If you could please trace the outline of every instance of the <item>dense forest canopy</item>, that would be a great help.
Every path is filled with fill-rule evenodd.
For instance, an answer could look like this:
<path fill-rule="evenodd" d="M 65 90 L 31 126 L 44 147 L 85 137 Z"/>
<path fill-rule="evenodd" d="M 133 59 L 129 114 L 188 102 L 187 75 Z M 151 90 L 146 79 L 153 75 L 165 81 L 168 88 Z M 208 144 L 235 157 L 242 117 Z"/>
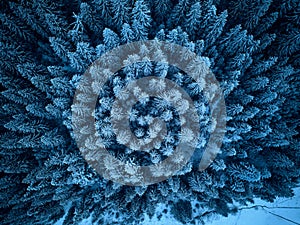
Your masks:
<path fill-rule="evenodd" d="M 212 213 L 227 215 L 236 211 L 232 203 L 246 204 L 256 197 L 272 202 L 277 196 L 288 197 L 293 195 L 292 189 L 299 182 L 300 170 L 299 112 L 300 102 L 300 2 L 296 0 L 273 1 L 269 0 L 204 0 L 85 0 L 58 1 L 44 0 L 9 0 L 0 2 L 0 78 L 1 82 L 0 109 L 0 190 L 1 224 L 53 224 L 65 215 L 63 224 L 76 224 L 88 217 L 99 224 L 137 224 L 144 220 L 144 213 L 153 216 L 157 203 L 167 203 L 176 219 L 186 224 L 196 224 Z M 198 171 L 199 155 L 195 154 L 187 165 L 174 176 L 162 182 L 147 186 L 124 186 L 105 179 L 95 172 L 82 156 L 72 135 L 71 108 L 76 87 L 82 76 L 91 63 L 107 52 L 120 45 L 137 41 L 154 39 L 181 45 L 207 60 L 210 69 L 218 80 L 225 96 L 227 119 L 226 132 L 220 153 L 211 165 L 204 171 Z M 157 163 L 171 154 L 179 139 L 180 121 L 176 109 L 160 98 L 151 98 L 144 102 L 139 102 L 133 107 L 134 115 L 130 122 L 133 132 L 142 138 L 148 131 L 147 114 L 159 117 L 167 122 L 170 133 L 162 146 L 146 154 L 134 152 L 117 142 L 107 119 L 116 94 L 129 82 L 147 76 L 166 77 L 184 88 L 192 98 L 201 116 L 199 126 L 204 133 L 195 150 L 201 153 L 207 142 L 210 124 L 209 108 L 197 86 L 184 72 L 175 67 L 153 62 L 132 64 L 122 69 L 107 82 L 99 97 L 99 103 L 96 108 L 96 126 L 102 136 L 106 138 L 110 153 L 120 160 L 142 165 Z"/>

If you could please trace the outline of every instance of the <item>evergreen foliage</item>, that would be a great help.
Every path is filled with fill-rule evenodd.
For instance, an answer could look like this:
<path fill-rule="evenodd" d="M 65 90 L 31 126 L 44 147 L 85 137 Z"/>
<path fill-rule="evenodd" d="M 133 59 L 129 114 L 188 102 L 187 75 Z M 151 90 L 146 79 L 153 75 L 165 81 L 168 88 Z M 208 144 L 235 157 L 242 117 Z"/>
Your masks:
<path fill-rule="evenodd" d="M 227 206 L 234 201 L 245 204 L 257 197 L 270 201 L 279 196 L 291 197 L 300 177 L 300 119 L 300 66 L 300 3 L 296 0 L 273 1 L 237 0 L 224 1 L 172 0 L 74 0 L 70 1 L 32 0 L 7 0 L 0 3 L 0 145 L 0 218 L 1 224 L 53 224 L 65 215 L 63 225 L 76 224 L 91 216 L 93 221 L 99 224 L 137 224 L 144 220 L 144 213 L 153 216 L 157 203 L 168 203 L 175 218 L 186 224 L 199 222 L 211 213 L 226 215 L 235 211 Z M 71 121 L 71 106 L 78 81 L 90 64 L 104 53 L 122 44 L 140 40 L 151 40 L 155 38 L 181 45 L 208 59 L 211 69 L 219 81 L 224 92 L 227 110 L 227 130 L 222 147 L 222 151 L 208 169 L 201 172 L 197 170 L 197 158 L 193 158 L 177 175 L 163 182 L 145 187 L 121 186 L 104 179 L 93 170 L 82 157 L 72 136 Z M 120 160 L 143 165 L 159 162 L 171 154 L 179 139 L 180 120 L 177 111 L 163 99 L 152 98 L 139 101 L 132 110 L 130 121 L 133 132 L 139 137 L 155 134 L 147 128 L 155 116 L 167 122 L 168 133 L 164 142 L 149 153 L 135 152 L 118 143 L 107 119 L 115 96 L 132 80 L 151 75 L 169 78 L 184 88 L 194 101 L 201 118 L 199 125 L 203 132 L 197 151 L 203 150 L 207 141 L 210 123 L 207 105 L 195 83 L 177 68 L 160 63 L 143 62 L 127 66 L 106 83 L 105 90 L 100 96 L 96 111 L 96 124 L 101 136 L 106 138 L 110 153 Z M 84 115 L 85 109 L 78 104 L 75 109 Z M 88 134 L 89 128 L 85 127 L 80 132 Z M 202 210 L 195 210 L 194 201 Z M 165 85 L 161 82 L 154 87 Z M 92 141 L 86 145 L 94 145 Z M 158 54 L 159 59 L 164 57 Z"/>

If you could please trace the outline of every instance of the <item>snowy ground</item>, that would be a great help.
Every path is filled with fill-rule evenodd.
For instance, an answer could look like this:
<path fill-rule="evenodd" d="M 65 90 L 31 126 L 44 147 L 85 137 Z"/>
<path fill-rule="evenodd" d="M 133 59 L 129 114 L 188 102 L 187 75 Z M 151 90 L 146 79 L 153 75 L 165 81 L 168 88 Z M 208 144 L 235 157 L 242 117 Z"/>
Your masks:
<path fill-rule="evenodd" d="M 269 203 L 256 198 L 255 203 L 244 208 L 248 208 L 241 210 L 235 215 L 231 215 L 227 217 L 221 217 L 216 218 L 212 221 L 206 221 L 205 225 L 265 225 L 300 225 L 300 187 L 295 190 L 295 196 L 292 198 L 280 198 L 276 199 L 274 203 Z M 146 222 L 140 225 L 170 225 L 168 224 L 177 225 L 183 225 L 177 221 L 173 218 L 168 215 L 159 220 L 155 219 L 144 221 Z M 250 206 L 257 205 L 266 206 L 265 208 L 259 207 L 256 209 Z"/>
<path fill-rule="evenodd" d="M 259 207 L 257 210 L 253 208 L 249 209 L 240 210 L 238 214 L 229 216 L 227 218 L 223 217 L 218 220 L 205 224 L 208 225 L 253 225 L 251 224 L 260 225 L 291 225 L 295 224 L 300 225 L 300 187 L 295 190 L 295 196 L 292 198 L 280 198 L 276 199 L 274 203 L 268 203 L 258 199 L 255 201 L 255 205 L 267 206 L 269 208 L 263 208 Z"/>

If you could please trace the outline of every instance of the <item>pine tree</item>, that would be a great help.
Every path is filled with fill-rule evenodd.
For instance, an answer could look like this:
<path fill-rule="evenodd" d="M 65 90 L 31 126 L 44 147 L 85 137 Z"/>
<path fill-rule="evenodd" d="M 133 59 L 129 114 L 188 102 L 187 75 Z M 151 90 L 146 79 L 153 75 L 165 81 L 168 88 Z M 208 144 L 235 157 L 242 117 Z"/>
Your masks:
<path fill-rule="evenodd" d="M 134 7 L 132 11 L 132 29 L 135 35 L 135 39 L 138 40 L 146 40 L 148 36 L 148 31 L 150 27 L 151 23 L 151 21 L 150 10 L 149 10 L 147 5 L 145 4 L 147 3 L 142 0 L 138 0 L 137 2 L 136 0 Z"/>
<path fill-rule="evenodd" d="M 200 22 L 201 24 L 202 11 L 201 6 L 199 2 L 198 2 L 191 6 L 191 7 L 189 12 L 186 17 L 185 26 L 185 30 L 188 31 L 192 40 L 197 36 L 199 29 L 201 25 Z"/>

